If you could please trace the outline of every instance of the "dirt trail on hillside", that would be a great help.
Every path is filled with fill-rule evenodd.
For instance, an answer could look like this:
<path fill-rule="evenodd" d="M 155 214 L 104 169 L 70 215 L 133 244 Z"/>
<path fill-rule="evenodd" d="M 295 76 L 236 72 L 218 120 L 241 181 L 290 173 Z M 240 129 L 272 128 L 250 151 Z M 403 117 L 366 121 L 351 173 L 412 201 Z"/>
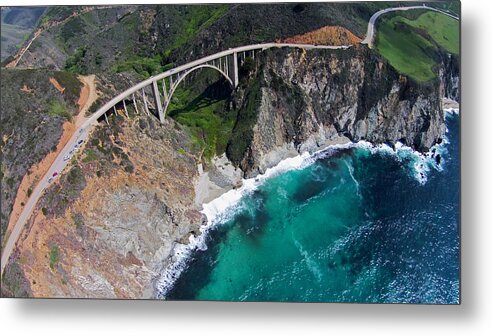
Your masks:
<path fill-rule="evenodd" d="M 63 124 L 63 132 L 61 137 L 54 152 L 50 152 L 44 159 L 30 168 L 19 186 L 10 217 L 6 233 L 2 243 L 5 243 L 20 215 L 24 206 L 29 198 L 29 189 L 34 190 L 35 186 L 38 182 L 46 173 L 74 133 L 86 120 L 85 113 L 97 98 L 95 82 L 95 74 L 88 76 L 79 76 L 79 78 L 84 85 L 81 90 L 78 102 L 79 110 L 77 115 L 73 118 L 71 122 L 67 121 Z"/>
<path fill-rule="evenodd" d="M 79 113 L 75 119 L 75 124 L 78 129 L 87 118 L 85 117 L 86 113 L 90 107 L 98 98 L 98 94 L 96 88 L 95 79 L 95 75 L 90 75 L 88 76 L 82 76 L 78 77 L 84 82 L 84 87 L 82 88 L 80 96 L 78 101 L 79 109 Z"/>
<path fill-rule="evenodd" d="M 55 78 L 51 77 L 50 76 L 49 80 L 58 91 L 63 94 L 65 90 L 65 88 L 60 85 L 60 84 Z"/>
<path fill-rule="evenodd" d="M 61 21 L 52 21 L 45 24 L 41 24 L 32 35 L 32 36 L 28 41 L 24 42 L 24 46 L 20 48 L 9 63 L 5 65 L 5 68 L 15 68 L 18 64 L 23 56 L 29 49 L 33 42 L 46 30 L 66 23 L 70 20 L 79 16 L 95 10 L 112 8 L 112 6 L 107 6 L 103 5 L 101 6 L 87 6 L 79 12 L 74 12 L 68 17 Z"/>

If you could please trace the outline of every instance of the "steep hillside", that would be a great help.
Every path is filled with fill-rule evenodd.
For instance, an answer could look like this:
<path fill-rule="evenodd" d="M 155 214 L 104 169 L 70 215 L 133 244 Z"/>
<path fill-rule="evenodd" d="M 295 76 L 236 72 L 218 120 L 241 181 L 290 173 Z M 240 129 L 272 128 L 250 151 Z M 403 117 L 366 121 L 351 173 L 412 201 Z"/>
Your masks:
<path fill-rule="evenodd" d="M 38 22 L 40 17 L 44 12 L 46 8 L 44 7 L 31 7 L 28 6 L 24 7 L 0 7 L 1 19 L 1 42 L 0 46 L 1 54 L 1 61 L 2 61 L 15 52 L 29 36 L 34 29 Z"/>
<path fill-rule="evenodd" d="M 28 171 L 56 148 L 62 134 L 64 124 L 71 120 L 73 116 L 78 110 L 77 102 L 79 98 L 79 93 L 82 85 L 75 75 L 69 73 L 44 70 L 15 70 L 2 69 L 0 92 L 2 111 L 0 122 L 1 144 L 1 171 L 2 191 L 1 200 L 2 204 L 1 221 L 1 229 L 2 237 L 5 238 L 5 232 L 14 199 L 21 181 Z M 63 94 L 49 80 L 54 80 L 64 88 Z"/>
<path fill-rule="evenodd" d="M 170 66 L 235 46 L 263 42 L 269 42 L 309 32 L 328 25 L 344 27 L 357 36 L 364 37 L 367 21 L 374 12 L 395 3 L 357 3 L 353 4 L 333 3 L 309 3 L 305 4 L 259 4 L 190 5 L 142 6 L 50 7 L 42 19 L 43 32 L 34 42 L 19 64 L 20 67 L 42 67 L 49 66 L 59 69 L 65 68 L 78 73 L 114 72 L 135 71 L 145 78 Z"/>
<path fill-rule="evenodd" d="M 171 249 L 178 243 L 187 243 L 189 235 L 196 234 L 201 223 L 201 215 L 194 201 L 195 195 L 193 181 L 198 176 L 196 156 L 190 139 L 182 129 L 170 119 L 163 127 L 154 117 L 139 116 L 131 109 L 130 119 L 112 115 L 109 127 L 103 124 L 95 128 L 82 154 L 73 163 L 66 174 L 49 188 L 39 203 L 30 221 L 26 234 L 20 239 L 17 250 L 6 270 L 7 279 L 2 288 L 5 295 L 10 295 L 22 287 L 24 295 L 39 297 L 147 298 L 152 295 L 152 282 L 167 263 Z"/>
<path fill-rule="evenodd" d="M 13 293 L 15 288 L 22 288 L 24 295 L 43 297 L 51 296 L 125 298 L 150 297 L 154 295 L 153 283 L 171 261 L 173 248 L 197 234 L 203 219 L 196 189 L 205 174 L 200 174 L 201 150 L 195 146 L 193 136 L 169 117 L 162 126 L 156 118 L 139 115 L 130 107 L 130 119 L 123 118 L 122 113 L 110 117 L 110 126 L 102 124 L 96 127 L 82 153 L 47 191 L 39 203 L 6 270 L 6 293 Z M 444 83 L 438 80 L 423 86 L 399 74 L 377 54 L 364 46 L 344 50 L 316 50 L 288 49 L 270 50 L 258 55 L 258 67 L 243 68 L 240 88 L 233 93 L 226 106 L 237 111 L 237 117 L 227 149 L 227 155 L 248 176 L 254 176 L 285 158 L 306 150 L 313 151 L 333 143 L 364 139 L 376 143 L 400 141 L 423 151 L 441 139 L 444 129 L 441 99 L 444 93 Z M 224 187 L 231 188 L 237 186 L 219 174 L 229 164 L 226 159 L 220 166 L 209 165 L 209 178 Z M 454 71 L 443 64 L 442 73 Z"/>
<path fill-rule="evenodd" d="M 439 66 L 440 78 L 423 84 L 401 75 L 375 52 L 363 45 L 345 50 L 270 50 L 261 54 L 257 71 L 251 73 L 249 79 L 243 82 L 232 104 L 237 110 L 237 119 L 227 150 L 228 157 L 243 170 L 247 176 L 253 176 L 276 164 L 284 158 L 307 150 L 312 151 L 331 143 L 340 141 L 340 137 L 354 141 L 365 140 L 374 143 L 394 143 L 399 141 L 423 152 L 442 140 L 445 129 L 441 101 L 445 94 L 448 78 L 457 78 L 459 71 L 445 56 Z"/>

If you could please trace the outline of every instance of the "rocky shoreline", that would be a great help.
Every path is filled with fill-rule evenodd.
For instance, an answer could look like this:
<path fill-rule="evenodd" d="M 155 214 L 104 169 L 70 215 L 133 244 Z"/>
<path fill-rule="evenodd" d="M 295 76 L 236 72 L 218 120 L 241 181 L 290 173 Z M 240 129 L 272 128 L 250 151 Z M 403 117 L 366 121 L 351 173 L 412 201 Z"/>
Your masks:
<path fill-rule="evenodd" d="M 220 200 L 222 196 L 231 190 L 240 188 L 243 184 L 245 173 L 239 168 L 234 168 L 231 161 L 224 155 L 213 159 L 208 166 L 208 171 L 203 170 L 202 164 L 197 165 L 197 169 L 199 173 L 195 183 L 195 204 L 203 210 L 203 205 L 209 203 Z M 354 144 L 349 138 L 337 135 L 327 139 L 322 137 L 326 134 L 313 134 L 307 141 L 296 147 L 293 143 L 287 144 L 274 149 L 262 158 L 262 167 L 255 176 L 262 176 L 268 169 L 275 168 L 285 160 L 301 156 L 307 153 L 311 156 L 316 153 L 322 152 L 326 149 L 332 146 Z M 154 284 L 144 292 L 143 298 L 160 298 L 160 293 L 156 285 L 159 281 L 158 277 Z M 445 109 L 452 109 L 459 108 L 459 103 L 449 98 L 442 98 L 443 114 Z M 170 255 L 168 266 L 172 266 L 172 259 L 177 260 L 177 255 Z M 202 223 L 212 220 L 205 215 Z M 205 229 L 209 228 L 207 224 L 203 224 L 201 228 Z M 321 137 L 324 141 L 319 141 Z"/>
<path fill-rule="evenodd" d="M 238 109 L 238 124 L 233 132 L 240 132 L 236 139 L 232 139 L 227 149 L 228 158 L 245 172 L 245 177 L 251 177 L 261 173 L 268 167 L 278 162 L 278 158 L 321 147 L 323 143 L 342 137 L 354 142 L 363 140 L 376 144 L 386 144 L 393 146 L 397 141 L 424 153 L 434 144 L 440 141 L 445 131 L 441 100 L 451 91 L 447 89 L 451 77 L 453 83 L 452 98 L 459 101 L 459 80 L 455 63 L 447 62 L 441 64 L 440 75 L 430 82 L 419 83 L 399 74 L 386 62 L 373 51 L 364 46 L 355 46 L 345 51 L 307 51 L 300 49 L 267 51 L 259 57 L 259 65 L 254 73 L 250 74 L 249 81 L 240 87 L 234 96 L 232 105 Z M 251 100 L 257 101 L 253 106 Z"/>
<path fill-rule="evenodd" d="M 96 127 L 79 161 L 60 181 L 54 184 L 40 201 L 30 222 L 26 235 L 19 241 L 17 255 L 11 266 L 20 269 L 32 296 L 49 297 L 157 298 L 158 294 L 156 285 L 166 269 L 176 262 L 175 252 L 199 236 L 200 226 L 207 223 L 202 207 L 232 190 L 240 188 L 245 179 L 258 177 L 285 160 L 307 152 L 311 154 L 332 145 L 364 140 L 375 144 L 403 142 L 423 152 L 439 140 L 444 132 L 443 97 L 447 94 L 441 81 L 423 87 L 397 74 L 367 48 L 355 48 L 347 51 L 307 52 L 302 50 L 267 52 L 259 56 L 257 69 L 247 77 L 233 94 L 229 106 L 237 111 L 238 121 L 226 153 L 208 162 L 201 161 L 199 150 L 193 150 L 192 141 L 184 129 L 171 118 L 161 126 L 154 117 L 136 116 L 127 120 L 120 116 L 114 119 L 109 127 Z M 454 106 L 451 101 L 444 101 L 444 106 Z"/>
<path fill-rule="evenodd" d="M 213 160 L 204 170 L 202 164 L 198 165 L 198 176 L 195 182 L 195 204 L 199 210 L 207 203 L 220 197 L 230 190 L 240 187 L 244 178 L 251 178 L 265 173 L 267 169 L 274 167 L 286 159 L 296 157 L 306 152 L 310 154 L 324 149 L 331 145 L 353 143 L 363 140 L 376 144 L 387 144 L 393 147 L 397 143 L 402 143 L 422 153 L 426 152 L 435 144 L 440 142 L 445 133 L 444 108 L 457 107 L 459 103 L 444 96 L 451 91 L 447 88 L 452 77 L 454 99 L 459 99 L 457 87 L 456 64 L 449 70 L 443 65 L 439 79 L 429 85 L 417 84 L 398 74 L 382 60 L 365 47 L 360 47 L 345 54 L 337 52 L 318 52 L 306 53 L 301 50 L 269 52 L 260 59 L 261 64 L 246 84 L 236 90 L 231 104 L 239 109 L 239 119 L 245 110 L 252 95 L 258 102 L 255 107 L 256 119 L 250 130 L 251 139 L 240 156 L 223 155 Z M 387 82 L 375 91 L 373 86 L 375 80 Z M 252 94 L 249 87 L 259 85 L 258 93 Z"/>

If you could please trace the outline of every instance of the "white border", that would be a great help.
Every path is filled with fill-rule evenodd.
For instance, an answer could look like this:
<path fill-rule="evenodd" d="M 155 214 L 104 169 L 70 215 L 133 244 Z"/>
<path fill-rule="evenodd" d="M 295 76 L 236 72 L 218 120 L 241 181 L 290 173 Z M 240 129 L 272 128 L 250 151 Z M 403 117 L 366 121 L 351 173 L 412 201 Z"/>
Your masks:
<path fill-rule="evenodd" d="M 492 23 L 490 7 L 486 1 L 462 0 L 463 65 L 462 70 L 463 91 L 462 124 L 462 242 L 463 280 L 462 306 L 421 306 L 336 304 L 208 303 L 148 302 L 80 300 L 22 300 L 0 299 L 0 331 L 4 335 L 14 334 L 43 336 L 48 335 L 148 335 L 161 334 L 186 335 L 190 334 L 203 335 L 309 335 L 313 334 L 352 335 L 489 335 L 492 330 L 492 278 L 491 273 L 492 259 L 492 222 L 490 204 L 492 154 L 489 147 L 492 121 L 492 111 L 490 99 L 492 68 L 490 64 Z M 2 0 L 1 5 L 25 5 L 39 4 L 48 2 L 18 0 L 9 2 Z M 140 3 L 140 1 L 84 1 L 84 3 Z M 54 4 L 74 4 L 74 1 L 48 1 Z"/>

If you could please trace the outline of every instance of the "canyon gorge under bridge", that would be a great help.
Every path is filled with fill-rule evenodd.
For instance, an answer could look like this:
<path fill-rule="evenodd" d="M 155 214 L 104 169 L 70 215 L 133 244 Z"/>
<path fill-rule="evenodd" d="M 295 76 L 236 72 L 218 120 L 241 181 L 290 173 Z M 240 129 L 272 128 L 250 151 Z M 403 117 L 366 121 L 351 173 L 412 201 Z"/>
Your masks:
<path fill-rule="evenodd" d="M 142 111 L 148 115 L 152 114 L 156 114 L 162 124 L 163 123 L 173 95 L 181 82 L 190 74 L 200 69 L 208 68 L 216 70 L 219 73 L 228 81 L 234 90 L 239 84 L 239 68 L 245 61 L 247 57 L 255 59 L 255 55 L 264 50 L 272 48 L 301 48 L 306 50 L 311 49 L 347 49 L 351 45 L 343 46 L 333 46 L 302 44 L 274 43 L 268 43 L 264 44 L 257 44 L 233 48 L 208 56 L 199 59 L 174 68 L 157 75 L 151 77 L 139 83 L 123 92 L 105 104 L 94 113 L 87 121 L 91 124 L 104 117 L 107 123 L 108 114 L 117 112 L 117 109 L 123 109 L 128 118 L 128 104 L 132 104 L 137 114 Z M 138 100 L 140 103 L 140 109 L 137 105 Z"/>

